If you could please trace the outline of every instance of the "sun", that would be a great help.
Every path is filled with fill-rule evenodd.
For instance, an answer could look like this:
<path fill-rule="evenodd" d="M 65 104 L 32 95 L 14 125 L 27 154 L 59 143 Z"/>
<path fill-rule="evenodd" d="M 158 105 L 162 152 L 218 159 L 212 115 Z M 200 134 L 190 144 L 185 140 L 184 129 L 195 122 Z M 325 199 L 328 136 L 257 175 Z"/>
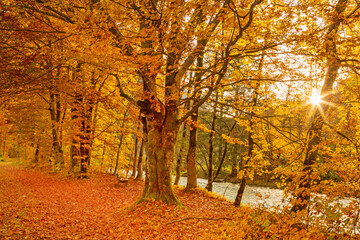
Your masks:
<path fill-rule="evenodd" d="M 321 98 L 320 94 L 314 92 L 310 98 L 310 103 L 314 105 L 320 105 L 321 99 Z"/>

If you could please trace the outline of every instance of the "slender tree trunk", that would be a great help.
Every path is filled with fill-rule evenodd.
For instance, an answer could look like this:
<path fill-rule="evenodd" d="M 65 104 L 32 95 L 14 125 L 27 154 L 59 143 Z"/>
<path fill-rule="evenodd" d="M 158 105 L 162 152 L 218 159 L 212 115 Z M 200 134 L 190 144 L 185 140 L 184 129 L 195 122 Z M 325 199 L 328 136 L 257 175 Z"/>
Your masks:
<path fill-rule="evenodd" d="M 144 147 L 144 142 L 142 139 L 141 143 L 139 156 L 138 160 L 137 169 L 137 173 L 136 180 L 143 180 L 143 166 L 142 168 L 143 163 L 142 163 Z"/>
<path fill-rule="evenodd" d="M 80 116 L 80 107 L 82 102 L 82 98 L 79 94 L 78 96 L 76 96 L 71 109 L 71 119 L 73 123 L 74 129 L 74 134 L 72 143 L 70 151 L 71 159 L 70 167 L 70 171 L 74 173 L 80 171 L 80 156 L 81 158 L 80 149 L 80 143 L 81 139 L 79 125 L 80 125 L 79 121 L 81 121 Z"/>
<path fill-rule="evenodd" d="M 196 158 L 197 138 L 197 128 L 194 126 L 190 128 L 189 141 L 188 153 L 187 158 L 187 183 L 186 188 L 187 190 L 192 189 L 197 187 L 197 179 L 196 162 Z M 191 117 L 192 123 L 196 123 L 198 119 L 198 111 L 196 111 Z"/>
<path fill-rule="evenodd" d="M 239 207 L 241 203 L 243 195 L 246 185 L 246 178 L 242 178 L 241 180 L 239 189 L 235 199 L 234 204 L 237 207 Z"/>
<path fill-rule="evenodd" d="M 208 165 L 208 182 L 206 188 L 208 191 L 212 191 L 213 175 L 213 145 L 216 128 L 216 123 L 217 107 L 218 97 L 219 95 L 217 91 L 216 93 L 215 100 L 213 108 L 213 112 L 211 130 L 209 140 L 209 146 Z"/>
<path fill-rule="evenodd" d="M 6 155 L 6 146 L 7 134 L 5 131 L 4 136 L 4 137 L 2 149 L 2 161 L 5 161 Z"/>
<path fill-rule="evenodd" d="M 237 151 L 239 150 L 235 145 L 232 151 L 232 153 L 231 172 L 230 177 L 236 177 L 237 175 L 238 160 L 236 159 L 238 159 L 238 155 Z"/>
<path fill-rule="evenodd" d="M 185 146 L 184 146 L 186 135 L 187 128 L 184 122 L 183 126 L 182 137 L 180 141 L 180 150 L 176 163 L 176 174 L 175 178 L 174 185 L 178 185 L 181 175 L 181 160 L 183 156 L 185 151 L 184 150 Z"/>
<path fill-rule="evenodd" d="M 82 138 L 80 152 L 81 156 L 81 166 L 80 171 L 83 178 L 87 178 L 88 170 L 90 166 L 91 161 L 91 148 L 92 144 L 91 133 L 92 127 L 93 103 L 93 99 L 91 98 L 86 100 L 86 104 L 84 116 L 84 118 L 82 122 Z"/>
<path fill-rule="evenodd" d="M 133 168 L 132 175 L 130 176 L 135 177 L 136 175 L 136 170 L 137 164 L 138 158 L 137 160 L 138 144 L 138 138 L 136 134 L 135 137 L 134 149 L 133 162 Z M 139 130 L 139 126 L 137 131 L 138 132 Z"/>
<path fill-rule="evenodd" d="M 254 147 L 254 141 L 252 135 L 253 127 L 253 123 L 252 116 L 249 121 L 250 126 L 250 130 L 248 134 L 248 144 L 249 144 L 248 148 L 248 152 L 247 154 L 248 158 L 245 164 L 242 164 L 242 168 L 246 167 L 246 163 L 249 161 L 252 156 L 252 152 Z M 234 205 L 237 207 L 239 207 L 241 203 L 245 188 L 246 184 L 246 176 L 241 177 L 241 181 L 240 186 L 235 199 Z M 256 106 L 257 98 L 257 93 L 256 96 L 254 99 L 254 102 Z"/>
<path fill-rule="evenodd" d="M 106 150 L 106 138 L 105 136 L 103 143 L 103 150 L 100 166 L 100 171 L 102 171 L 103 166 L 105 158 Z"/>
<path fill-rule="evenodd" d="M 228 147 L 228 142 L 225 141 L 224 150 L 221 158 L 220 161 L 219 165 L 216 172 L 215 171 L 215 175 L 213 177 L 213 181 L 217 178 L 220 172 L 224 162 L 226 158 Z M 232 132 L 236 125 L 236 121 L 234 119 L 234 122 L 231 128 L 230 129 L 228 136 L 230 136 Z"/>
<path fill-rule="evenodd" d="M 123 135 L 120 136 L 120 141 L 118 145 L 116 158 L 115 167 L 113 173 L 113 175 L 116 175 L 118 170 L 119 161 L 120 151 L 122 144 L 123 139 Z"/>
<path fill-rule="evenodd" d="M 303 165 L 304 165 L 298 188 L 295 193 L 295 198 L 296 200 L 292 208 L 293 213 L 306 209 L 310 200 L 311 177 L 313 166 L 316 161 L 318 154 L 318 146 L 321 141 L 321 131 L 325 121 L 324 117 L 329 109 L 329 103 L 332 102 L 332 93 L 333 85 L 336 80 L 340 66 L 340 63 L 337 57 L 336 42 L 335 42 L 338 30 L 341 23 L 344 19 L 341 15 L 344 11 L 349 0 L 339 0 L 335 8 L 336 14 L 333 15 L 332 24 L 331 24 L 325 37 L 325 48 L 327 55 L 327 70 L 324 82 L 321 91 L 322 100 L 325 104 L 321 103 L 317 108 L 313 116 L 307 139 L 309 139 L 307 146 L 305 157 Z"/>
<path fill-rule="evenodd" d="M 189 139 L 189 143 L 187 159 L 187 184 L 186 189 L 188 190 L 193 189 L 197 187 L 197 180 L 196 159 L 197 137 L 197 129 L 194 125 L 190 130 Z M 197 73 L 195 75 L 194 93 L 193 106 L 197 104 L 201 95 L 201 91 L 199 91 L 199 84 L 201 80 L 201 75 Z M 197 108 L 196 111 L 192 114 L 191 119 L 195 125 L 198 120 L 198 114 L 199 112 Z M 203 67 L 203 54 L 197 58 L 197 66 L 199 69 Z"/>
<path fill-rule="evenodd" d="M 140 128 L 140 124 L 138 122 L 137 129 L 135 137 L 134 149 L 133 164 L 133 168 L 132 175 L 130 176 L 134 177 L 136 176 L 136 172 L 137 162 L 138 158 L 137 160 L 138 146 L 138 138 L 139 140 L 138 136 Z M 139 120 L 141 121 L 142 118 L 141 115 L 140 113 Z M 143 142 L 142 143 L 143 145 Z"/>
<path fill-rule="evenodd" d="M 33 162 L 32 160 L 33 164 L 37 165 L 39 161 L 40 146 L 39 142 L 38 144 L 37 142 L 34 156 Z"/>
<path fill-rule="evenodd" d="M 54 165 L 61 168 L 64 166 L 64 160 L 63 151 L 61 147 L 60 138 L 60 133 L 59 131 L 61 122 L 60 115 L 61 111 L 60 106 L 60 98 L 59 94 L 55 93 L 50 93 L 49 108 L 51 120 L 52 143 L 52 152 L 54 159 Z"/>

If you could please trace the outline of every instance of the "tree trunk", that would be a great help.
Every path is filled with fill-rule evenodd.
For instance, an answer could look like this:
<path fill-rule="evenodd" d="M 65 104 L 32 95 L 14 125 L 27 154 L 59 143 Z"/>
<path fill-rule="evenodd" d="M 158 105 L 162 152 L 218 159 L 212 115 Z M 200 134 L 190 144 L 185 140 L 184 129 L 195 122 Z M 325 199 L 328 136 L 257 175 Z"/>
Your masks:
<path fill-rule="evenodd" d="M 307 144 L 307 149 L 303 165 L 304 165 L 300 179 L 298 188 L 295 193 L 295 198 L 296 200 L 291 210 L 294 212 L 298 212 L 307 208 L 310 198 L 311 177 L 313 165 L 316 161 L 318 154 L 318 146 L 321 140 L 321 131 L 325 121 L 324 117 L 329 109 L 329 104 L 332 100 L 332 93 L 333 85 L 336 80 L 340 66 L 340 63 L 337 57 L 336 44 L 335 40 L 340 24 L 343 20 L 341 15 L 344 11 L 349 0 L 339 0 L 335 8 L 336 14 L 333 15 L 332 24 L 331 24 L 325 37 L 325 47 L 327 55 L 327 70 L 325 78 L 320 94 L 324 103 L 320 103 L 315 112 L 307 135 L 309 140 Z"/>
<path fill-rule="evenodd" d="M 235 199 L 234 204 L 237 207 L 239 207 L 241 203 L 243 195 L 246 185 L 246 178 L 242 178 L 241 180 L 239 189 Z"/>
<path fill-rule="evenodd" d="M 101 161 L 100 166 L 100 171 L 102 171 L 103 166 L 105 158 L 106 150 L 106 138 L 105 136 L 103 143 L 103 149 Z"/>
<path fill-rule="evenodd" d="M 6 155 L 6 146 L 7 134 L 5 131 L 4 136 L 2 150 L 2 161 L 5 161 Z"/>
<path fill-rule="evenodd" d="M 217 178 L 221 170 L 223 164 L 225 160 L 227 155 L 228 144 L 229 143 L 225 141 L 225 144 L 223 153 L 221 157 L 219 165 L 216 171 L 214 176 L 213 177 L 213 181 Z M 236 125 L 236 121 L 234 119 L 234 122 L 228 134 L 228 136 L 230 136 L 232 132 Z"/>
<path fill-rule="evenodd" d="M 37 165 L 39 161 L 40 144 L 38 142 L 36 145 L 36 148 L 33 161 L 31 162 L 36 165 Z"/>
<path fill-rule="evenodd" d="M 138 138 L 136 134 L 135 136 L 134 150 L 133 161 L 133 168 L 132 175 L 130 176 L 135 177 L 136 175 L 137 159 L 138 145 Z M 138 133 L 139 128 L 139 126 L 137 131 Z"/>
<path fill-rule="evenodd" d="M 82 178 L 87 178 L 88 169 L 90 165 L 91 149 L 92 142 L 91 138 L 91 134 L 92 128 L 91 129 L 92 121 L 93 107 L 93 103 L 92 99 L 86 100 L 82 95 L 77 95 L 75 100 L 73 104 L 73 108 L 71 110 L 71 117 L 74 124 L 74 128 L 76 129 L 75 133 L 73 137 L 73 143 L 71 147 L 71 164 L 70 168 L 71 172 L 75 173 L 79 172 Z"/>
<path fill-rule="evenodd" d="M 135 178 L 136 176 L 137 161 L 138 159 L 137 160 L 138 146 L 138 142 L 139 138 L 138 136 L 140 128 L 140 123 L 137 123 L 137 130 L 135 136 L 134 150 L 133 163 L 133 169 L 132 174 L 131 176 Z M 139 121 L 142 121 L 142 118 L 140 113 L 138 120 L 139 118 Z"/>
<path fill-rule="evenodd" d="M 193 125 L 190 130 L 189 137 L 189 142 L 187 160 L 187 182 L 186 189 L 188 190 L 193 189 L 197 187 L 197 180 L 196 161 L 196 157 L 197 137 L 197 128 Z M 196 123 L 198 119 L 198 111 L 196 111 L 191 117 L 192 123 Z"/>
<path fill-rule="evenodd" d="M 120 136 L 120 141 L 118 145 L 116 158 L 115 167 L 113 173 L 113 175 L 116 175 L 118 170 L 119 161 L 120 151 L 123 139 L 123 135 Z"/>
<path fill-rule="evenodd" d="M 142 139 L 141 143 L 139 156 L 138 160 L 137 169 L 137 173 L 136 180 L 143 180 L 143 166 L 142 168 L 143 163 L 142 163 L 144 147 L 144 142 Z"/>
<path fill-rule="evenodd" d="M 197 180 L 196 159 L 197 137 L 197 128 L 194 126 L 190 128 L 189 143 L 187 159 L 187 184 L 186 189 L 188 190 L 193 189 L 197 187 Z M 195 75 L 194 93 L 193 106 L 197 105 L 199 101 L 199 99 L 201 95 L 201 91 L 199 91 L 199 84 L 201 80 L 201 75 L 197 72 Z M 191 120 L 195 125 L 198 120 L 198 114 L 199 112 L 197 108 L 191 116 Z M 203 52 L 197 59 L 197 67 L 202 69 L 203 65 Z"/>
<path fill-rule="evenodd" d="M 180 171 L 181 173 L 181 160 L 184 154 L 184 144 L 186 136 L 187 127 L 186 127 L 185 123 L 183 124 L 182 139 L 180 141 L 180 151 L 177 159 L 176 166 L 176 174 L 175 178 L 174 185 L 178 185 L 181 176 Z"/>
<path fill-rule="evenodd" d="M 179 124 L 176 120 L 177 115 L 177 111 L 168 112 L 165 117 L 162 113 L 154 111 L 149 113 L 146 118 L 146 123 L 148 131 L 147 136 L 146 152 L 148 159 L 148 173 L 149 179 L 148 184 L 145 188 L 142 196 L 138 202 L 149 200 L 158 200 L 169 203 L 181 205 L 172 188 L 171 173 L 174 157 L 174 149 L 177 137 L 177 133 L 179 128 Z"/>
<path fill-rule="evenodd" d="M 246 163 L 249 161 L 252 156 L 252 152 L 254 147 L 254 141 L 252 136 L 253 126 L 252 116 L 249 121 L 250 126 L 250 130 L 248 134 L 248 145 L 249 143 L 248 150 L 248 154 L 247 152 L 248 157 L 247 161 L 244 163 L 242 163 L 242 168 L 246 167 Z M 242 199 L 246 184 L 246 176 L 243 176 L 241 179 L 241 183 L 234 202 L 235 207 L 239 207 L 241 203 Z M 254 106 L 256 105 L 258 93 L 257 95 L 253 98 L 253 102 Z M 259 86 L 260 85 L 258 85 L 257 90 Z"/>
<path fill-rule="evenodd" d="M 216 92 L 215 103 L 214 101 L 213 112 L 213 116 L 212 121 L 211 130 L 209 138 L 209 146 L 208 165 L 208 182 L 206 188 L 208 191 L 212 191 L 213 177 L 213 145 L 216 128 L 216 124 L 217 106 L 218 96 L 218 92 Z"/>
<path fill-rule="evenodd" d="M 51 121 L 52 143 L 52 155 L 54 159 L 54 166 L 62 168 L 64 165 L 64 159 L 63 152 L 60 141 L 60 132 L 59 132 L 61 121 L 60 117 L 61 112 L 60 105 L 60 95 L 57 93 L 50 93 L 49 109 L 50 113 Z"/>

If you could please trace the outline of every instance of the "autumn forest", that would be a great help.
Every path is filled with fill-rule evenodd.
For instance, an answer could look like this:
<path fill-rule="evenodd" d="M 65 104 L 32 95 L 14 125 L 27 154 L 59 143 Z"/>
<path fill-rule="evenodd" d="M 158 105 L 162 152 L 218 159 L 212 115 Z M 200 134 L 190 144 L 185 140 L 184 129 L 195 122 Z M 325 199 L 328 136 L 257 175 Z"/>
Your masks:
<path fill-rule="evenodd" d="M 60 0 L 0 0 L 0 239 L 356 239 L 360 237 L 360 0 Z M 244 203 L 245 191 L 250 185 L 282 191 L 282 201 L 270 206 Z M 236 184 L 237 188 L 232 201 L 223 197 L 227 189 L 216 193 L 215 186 L 218 182 Z M 199 187 L 199 180 L 206 181 L 206 188 Z"/>

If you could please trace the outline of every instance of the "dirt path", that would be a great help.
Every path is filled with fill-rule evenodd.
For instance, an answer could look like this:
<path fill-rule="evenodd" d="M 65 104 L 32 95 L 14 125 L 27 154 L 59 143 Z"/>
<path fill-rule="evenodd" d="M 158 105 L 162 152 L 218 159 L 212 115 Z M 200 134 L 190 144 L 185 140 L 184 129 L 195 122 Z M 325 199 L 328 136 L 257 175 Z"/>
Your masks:
<path fill-rule="evenodd" d="M 66 179 L 61 179 L 58 175 L 26 170 L 8 163 L 0 163 L 0 239 L 199 239 L 205 233 L 212 231 L 227 220 L 219 220 L 211 221 L 204 219 L 197 219 L 192 217 L 218 218 L 231 216 L 234 210 L 231 204 L 222 200 L 209 197 L 201 193 L 189 194 L 179 190 L 175 191 L 186 208 L 181 208 L 155 203 L 148 203 L 129 208 L 140 196 L 144 184 L 131 180 L 127 187 L 115 187 L 116 177 L 109 175 L 97 175 L 88 180 Z M 168 224 L 167 223 L 188 217 L 192 218 Z"/>

